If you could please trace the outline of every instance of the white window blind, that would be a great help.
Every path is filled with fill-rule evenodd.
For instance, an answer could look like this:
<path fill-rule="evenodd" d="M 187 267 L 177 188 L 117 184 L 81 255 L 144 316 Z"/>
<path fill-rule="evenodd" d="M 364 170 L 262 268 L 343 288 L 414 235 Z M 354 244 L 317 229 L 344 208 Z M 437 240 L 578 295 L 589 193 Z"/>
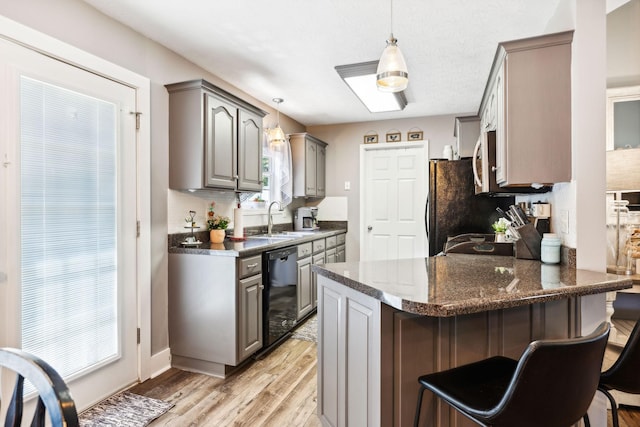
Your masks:
<path fill-rule="evenodd" d="M 66 380 L 119 357 L 117 287 L 117 105 L 99 99 L 29 78 L 21 77 L 21 242 L 22 348 L 47 360 Z"/>

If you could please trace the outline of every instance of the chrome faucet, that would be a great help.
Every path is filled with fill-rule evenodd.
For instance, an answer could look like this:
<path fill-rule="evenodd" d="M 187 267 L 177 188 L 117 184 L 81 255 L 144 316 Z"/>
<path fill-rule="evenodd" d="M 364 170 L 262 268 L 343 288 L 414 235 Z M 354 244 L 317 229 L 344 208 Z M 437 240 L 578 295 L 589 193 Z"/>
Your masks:
<path fill-rule="evenodd" d="M 282 207 L 279 201 L 275 201 L 271 202 L 268 208 L 268 224 L 267 235 L 270 236 L 272 235 L 273 221 L 271 211 L 272 206 L 277 203 L 279 211 L 282 211 Z"/>

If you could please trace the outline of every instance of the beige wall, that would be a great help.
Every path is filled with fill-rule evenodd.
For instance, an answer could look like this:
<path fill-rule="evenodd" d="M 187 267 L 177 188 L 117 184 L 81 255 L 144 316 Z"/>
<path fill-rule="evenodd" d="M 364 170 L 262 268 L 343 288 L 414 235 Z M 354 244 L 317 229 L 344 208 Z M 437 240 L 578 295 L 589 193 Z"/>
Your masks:
<path fill-rule="evenodd" d="M 406 141 L 407 130 L 423 130 L 424 140 L 429 140 L 429 158 L 435 158 L 442 157 L 444 145 L 455 145 L 455 139 L 453 135 L 455 116 L 471 115 L 467 113 L 463 113 L 456 115 L 437 116 L 395 120 L 377 121 L 332 125 L 308 126 L 308 132 L 328 143 L 326 180 L 327 196 L 346 196 L 348 200 L 348 217 L 349 231 L 347 235 L 347 261 L 359 260 L 360 242 L 360 172 L 359 168 L 360 154 L 360 148 L 365 134 L 377 133 L 380 143 L 384 143 L 386 133 L 393 130 L 401 132 L 402 140 Z M 350 190 L 344 190 L 346 180 L 350 183 Z"/>
<path fill-rule="evenodd" d="M 151 82 L 151 111 L 145 114 L 151 114 L 151 241 L 151 318 L 152 335 L 151 339 L 152 355 L 168 348 L 167 290 L 168 284 L 167 247 L 168 151 L 168 96 L 164 84 L 199 78 L 204 78 L 270 113 L 264 120 L 265 127 L 275 124 L 275 105 L 266 105 L 233 87 L 178 55 L 100 13 L 82 1 L 76 0 L 22 0 L 0 2 L 0 13 L 6 17 L 149 78 Z M 303 132 L 305 127 L 281 114 L 280 119 L 281 126 L 288 132 Z M 188 211 L 191 205 L 201 206 L 203 200 L 187 196 L 178 199 L 185 205 L 175 211 Z M 214 192 L 210 198 L 217 198 Z"/>

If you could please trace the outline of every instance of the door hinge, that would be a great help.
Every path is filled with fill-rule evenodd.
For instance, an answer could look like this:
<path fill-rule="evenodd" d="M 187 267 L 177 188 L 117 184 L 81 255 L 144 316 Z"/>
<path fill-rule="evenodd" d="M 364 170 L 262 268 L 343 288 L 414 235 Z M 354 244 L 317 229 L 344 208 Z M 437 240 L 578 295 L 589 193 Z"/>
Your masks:
<path fill-rule="evenodd" d="M 141 342 L 141 335 L 140 337 L 141 332 L 140 328 L 137 328 L 137 344 L 140 344 Z"/>
<path fill-rule="evenodd" d="M 141 229 L 141 224 L 139 220 L 137 220 L 136 223 L 136 237 L 140 237 Z"/>
<path fill-rule="evenodd" d="M 135 114 L 136 116 L 136 130 L 139 130 L 140 128 L 140 122 L 142 113 L 140 112 L 130 112 L 130 114 Z"/>

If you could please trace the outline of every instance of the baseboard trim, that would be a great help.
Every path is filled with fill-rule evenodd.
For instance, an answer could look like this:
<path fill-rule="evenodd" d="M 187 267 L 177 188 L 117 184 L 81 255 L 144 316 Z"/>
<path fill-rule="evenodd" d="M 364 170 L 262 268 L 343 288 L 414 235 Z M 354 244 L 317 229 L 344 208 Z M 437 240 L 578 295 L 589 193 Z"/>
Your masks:
<path fill-rule="evenodd" d="M 151 356 L 150 362 L 151 372 L 150 378 L 154 378 L 158 376 L 171 368 L 171 353 L 170 348 L 166 348 L 160 352 L 155 354 Z"/>

